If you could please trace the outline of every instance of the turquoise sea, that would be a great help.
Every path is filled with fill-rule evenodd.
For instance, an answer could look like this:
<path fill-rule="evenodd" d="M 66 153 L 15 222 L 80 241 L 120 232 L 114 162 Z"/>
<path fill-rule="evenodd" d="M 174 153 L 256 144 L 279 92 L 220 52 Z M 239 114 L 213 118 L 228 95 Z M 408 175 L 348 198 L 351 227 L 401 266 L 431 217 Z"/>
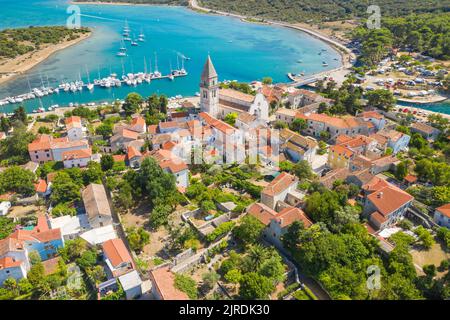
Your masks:
<path fill-rule="evenodd" d="M 170 71 L 170 64 L 176 68 L 178 52 L 191 59 L 185 61 L 185 68 L 189 73 L 188 77 L 174 79 L 173 83 L 167 79 L 153 81 L 149 84 L 144 84 L 133 87 L 123 85 L 119 88 L 107 89 L 96 87 L 92 93 L 85 90 L 79 93 L 62 93 L 41 98 L 45 108 L 53 104 L 66 105 L 71 102 L 83 103 L 93 101 L 100 101 L 123 98 L 130 92 L 135 91 L 147 96 L 154 92 L 164 93 L 169 96 L 180 95 L 187 96 L 199 91 L 198 87 L 201 69 L 209 52 L 221 79 L 250 81 L 270 75 L 275 81 L 287 81 L 286 73 L 290 72 L 310 74 L 324 70 L 336 68 L 340 65 L 340 58 L 337 52 L 326 44 L 301 32 L 284 28 L 242 22 L 238 19 L 222 16 L 200 14 L 183 7 L 89 5 L 80 5 L 82 25 L 92 27 L 95 31 L 90 38 L 76 45 L 56 53 L 27 73 L 32 87 L 41 87 L 41 77 L 46 85 L 48 76 L 50 85 L 56 86 L 62 79 L 77 80 L 80 76 L 87 83 L 87 68 L 91 79 L 108 76 L 112 71 L 122 76 L 123 68 L 126 73 L 144 71 L 144 56 L 149 68 L 155 64 L 154 57 L 156 51 L 158 60 L 158 68 L 164 75 Z M 59 0 L 32 0 L 26 1 L 0 0 L 0 28 L 7 28 L 34 25 L 63 25 L 69 16 L 66 12 L 69 2 Z M 128 56 L 124 58 L 115 57 L 120 45 L 125 18 L 136 38 L 142 29 L 147 41 L 136 47 L 131 47 L 129 42 L 125 42 L 128 49 Z M 28 92 L 27 76 L 22 75 L 0 87 L 0 98 Z M 35 99 L 24 102 L 28 111 L 39 107 L 39 100 Z M 3 107 L 3 111 L 14 108 L 12 104 Z M 321 65 L 324 60 L 330 65 L 325 68 Z M 322 49 L 328 50 L 318 55 Z M 300 58 L 303 62 L 297 63 Z"/>
<path fill-rule="evenodd" d="M 80 78 L 87 83 L 87 72 L 91 79 L 108 76 L 112 72 L 119 74 L 144 71 L 144 59 L 146 59 L 148 69 L 155 66 L 155 53 L 157 54 L 159 71 L 165 74 L 177 66 L 177 56 L 183 55 L 190 58 L 184 66 L 189 73 L 188 77 L 178 78 L 173 82 L 167 79 L 158 80 L 133 87 L 123 85 L 119 88 L 108 89 L 96 87 L 92 93 L 87 90 L 81 92 L 56 94 L 24 102 L 26 109 L 30 112 L 41 104 L 45 107 L 55 104 L 63 106 L 68 104 L 107 101 L 124 98 L 128 93 L 134 91 L 146 96 L 155 92 L 173 96 L 177 95 L 192 96 L 197 92 L 201 70 L 208 52 L 212 58 L 221 80 L 253 81 L 270 75 L 276 82 L 287 82 L 287 72 L 310 74 L 337 67 L 341 64 L 339 53 L 325 43 L 302 32 L 286 28 L 241 22 L 238 18 L 201 14 L 182 7 L 146 6 L 80 5 L 81 25 L 91 27 L 94 31 L 90 38 L 74 46 L 56 53 L 48 59 L 22 75 L 0 86 L 0 98 L 21 94 L 29 91 L 28 78 L 32 87 L 39 87 L 43 84 L 55 87 L 63 80 L 75 81 Z M 18 27 L 48 25 L 64 25 L 69 16 L 66 10 L 71 4 L 66 0 L 0 0 L 0 29 Z M 142 30 L 146 37 L 146 41 L 137 47 L 131 47 L 129 42 L 124 42 L 128 48 L 128 56 L 124 58 L 116 57 L 122 37 L 122 30 L 126 19 L 133 35 L 137 37 Z M 433 105 L 425 108 L 447 113 L 448 105 L 441 106 Z M 9 112 L 18 106 L 9 104 L 0 108 L 0 112 Z M 328 67 L 322 67 L 322 61 L 327 61 Z"/>

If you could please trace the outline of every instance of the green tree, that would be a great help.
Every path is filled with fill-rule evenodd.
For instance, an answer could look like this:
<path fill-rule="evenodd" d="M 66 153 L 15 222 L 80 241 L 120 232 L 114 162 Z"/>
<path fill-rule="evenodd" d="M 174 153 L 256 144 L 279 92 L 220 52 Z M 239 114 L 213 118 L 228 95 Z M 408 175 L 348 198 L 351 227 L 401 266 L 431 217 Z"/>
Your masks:
<path fill-rule="evenodd" d="M 366 94 L 369 106 L 384 110 L 389 111 L 392 109 L 395 104 L 396 100 L 393 95 L 389 90 L 382 89 L 378 89 L 376 90 L 370 91 Z"/>
<path fill-rule="evenodd" d="M 133 92 L 129 93 L 125 99 L 124 103 L 122 107 L 126 114 L 130 115 L 137 112 L 141 107 L 142 106 L 143 100 L 142 96 L 137 93 Z"/>
<path fill-rule="evenodd" d="M 52 183 L 52 193 L 50 199 L 56 203 L 68 203 L 80 200 L 81 196 L 81 191 L 80 193 L 81 185 L 76 183 L 66 171 L 59 171 L 56 175 Z"/>
<path fill-rule="evenodd" d="M 265 226 L 259 220 L 252 216 L 247 215 L 241 219 L 241 224 L 233 229 L 233 235 L 237 238 L 242 241 L 246 244 L 255 244 L 259 239 Z"/>
<path fill-rule="evenodd" d="M 111 124 L 105 123 L 100 124 L 95 130 L 95 132 L 97 135 L 101 135 L 104 139 L 106 139 L 111 136 L 112 136 L 113 132 L 113 127 Z"/>
<path fill-rule="evenodd" d="M 250 272 L 243 275 L 241 281 L 240 280 L 239 295 L 244 299 L 268 299 L 269 295 L 275 290 L 274 285 L 272 281 L 268 278 L 255 272 Z"/>
<path fill-rule="evenodd" d="M 0 192 L 14 192 L 28 196 L 35 194 L 34 183 L 35 175 L 30 171 L 22 168 L 18 166 L 13 166 L 8 168 L 7 168 L 2 172 L 0 174 Z"/>
<path fill-rule="evenodd" d="M 311 179 L 314 175 L 314 174 L 310 165 L 306 160 L 300 160 L 299 162 L 294 165 L 293 172 L 299 179 Z"/>
<path fill-rule="evenodd" d="M 113 159 L 112 155 L 106 154 L 101 157 L 100 165 L 101 163 L 101 168 L 103 171 L 107 171 L 113 168 L 114 163 L 114 159 Z"/>
<path fill-rule="evenodd" d="M 265 77 L 262 79 L 262 83 L 266 85 L 268 85 L 272 84 L 273 80 L 271 77 Z"/>
<path fill-rule="evenodd" d="M 301 132 L 301 131 L 306 129 L 307 128 L 307 124 L 305 119 L 297 118 L 293 120 L 290 126 L 290 129 L 294 131 Z"/>
<path fill-rule="evenodd" d="M 241 280 L 242 278 L 242 274 L 240 270 L 236 269 L 232 269 L 226 273 L 224 277 L 226 281 L 234 284 L 238 284 Z"/>
<path fill-rule="evenodd" d="M 228 113 L 224 118 L 224 121 L 229 124 L 229 125 L 234 126 L 237 118 L 238 116 L 238 114 L 234 112 L 230 112 L 232 113 Z"/>
<path fill-rule="evenodd" d="M 127 236 L 131 249 L 135 251 L 140 252 L 143 250 L 144 246 L 150 243 L 150 236 L 148 232 L 147 232 L 142 228 L 129 228 L 127 231 Z"/>
<path fill-rule="evenodd" d="M 397 165 L 395 172 L 395 175 L 398 180 L 403 181 L 403 179 L 407 176 L 408 172 L 408 166 L 407 162 L 403 161 Z"/>
<path fill-rule="evenodd" d="M 195 300 L 198 298 L 198 291 L 196 282 L 190 277 L 186 275 L 180 274 L 176 274 L 175 277 L 174 285 L 177 289 L 186 293 L 190 299 Z"/>

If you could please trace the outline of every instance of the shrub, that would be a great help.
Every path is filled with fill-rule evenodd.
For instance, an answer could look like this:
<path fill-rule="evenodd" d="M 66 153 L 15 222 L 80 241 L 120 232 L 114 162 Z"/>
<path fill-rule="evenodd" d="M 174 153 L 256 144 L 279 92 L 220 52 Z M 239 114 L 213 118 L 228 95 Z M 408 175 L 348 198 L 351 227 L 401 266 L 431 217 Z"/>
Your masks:
<path fill-rule="evenodd" d="M 206 236 L 206 240 L 209 242 L 213 242 L 214 241 L 220 237 L 224 235 L 232 230 L 235 224 L 233 221 L 227 221 L 229 222 L 225 222 L 220 225 L 211 233 Z"/>

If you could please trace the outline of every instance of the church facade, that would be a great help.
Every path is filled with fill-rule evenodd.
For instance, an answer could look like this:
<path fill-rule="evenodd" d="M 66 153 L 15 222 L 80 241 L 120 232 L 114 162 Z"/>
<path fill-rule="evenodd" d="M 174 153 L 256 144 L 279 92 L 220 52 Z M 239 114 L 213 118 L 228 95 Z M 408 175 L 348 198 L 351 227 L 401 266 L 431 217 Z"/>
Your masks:
<path fill-rule="evenodd" d="M 269 121 L 269 104 L 264 95 L 259 92 L 255 95 L 246 94 L 236 90 L 230 89 L 222 89 L 219 87 L 218 76 L 210 57 L 208 56 L 201 75 L 200 88 L 200 107 L 202 112 L 206 112 L 216 118 L 223 118 L 229 113 L 235 112 L 239 115 L 246 113 L 253 116 L 258 120 Z"/>

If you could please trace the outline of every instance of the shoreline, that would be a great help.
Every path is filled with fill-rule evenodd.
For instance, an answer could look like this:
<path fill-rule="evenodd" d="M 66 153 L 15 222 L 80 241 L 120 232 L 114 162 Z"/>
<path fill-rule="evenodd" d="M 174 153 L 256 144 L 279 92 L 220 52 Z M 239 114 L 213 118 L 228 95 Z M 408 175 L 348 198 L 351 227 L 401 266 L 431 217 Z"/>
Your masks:
<path fill-rule="evenodd" d="M 342 67 L 349 68 L 350 59 L 357 57 L 349 49 L 339 42 L 329 38 L 328 36 L 312 29 L 310 29 L 293 24 L 278 21 L 268 20 L 261 21 L 258 19 L 253 17 L 247 16 L 215 10 L 199 6 L 196 0 L 190 0 L 187 6 L 163 4 L 128 3 L 128 2 L 86 1 L 69 1 L 70 4 L 89 5 L 101 5 L 134 6 L 154 6 L 177 7 L 185 7 L 193 11 L 210 14 L 214 14 L 237 18 L 246 23 L 250 23 L 266 25 L 274 25 L 301 31 L 325 42 L 336 50 L 341 57 Z M 329 71 L 335 71 L 334 69 Z"/>
<path fill-rule="evenodd" d="M 51 45 L 37 51 L 19 56 L 13 59 L 7 60 L 2 64 L 0 66 L 0 86 L 20 75 L 25 73 L 31 69 L 35 67 L 46 60 L 51 56 L 57 52 L 65 49 L 75 45 L 79 43 L 84 40 L 88 39 L 93 33 L 92 29 L 89 33 L 82 34 L 79 38 L 54 45 Z M 9 67 L 12 70 L 8 70 Z"/>

